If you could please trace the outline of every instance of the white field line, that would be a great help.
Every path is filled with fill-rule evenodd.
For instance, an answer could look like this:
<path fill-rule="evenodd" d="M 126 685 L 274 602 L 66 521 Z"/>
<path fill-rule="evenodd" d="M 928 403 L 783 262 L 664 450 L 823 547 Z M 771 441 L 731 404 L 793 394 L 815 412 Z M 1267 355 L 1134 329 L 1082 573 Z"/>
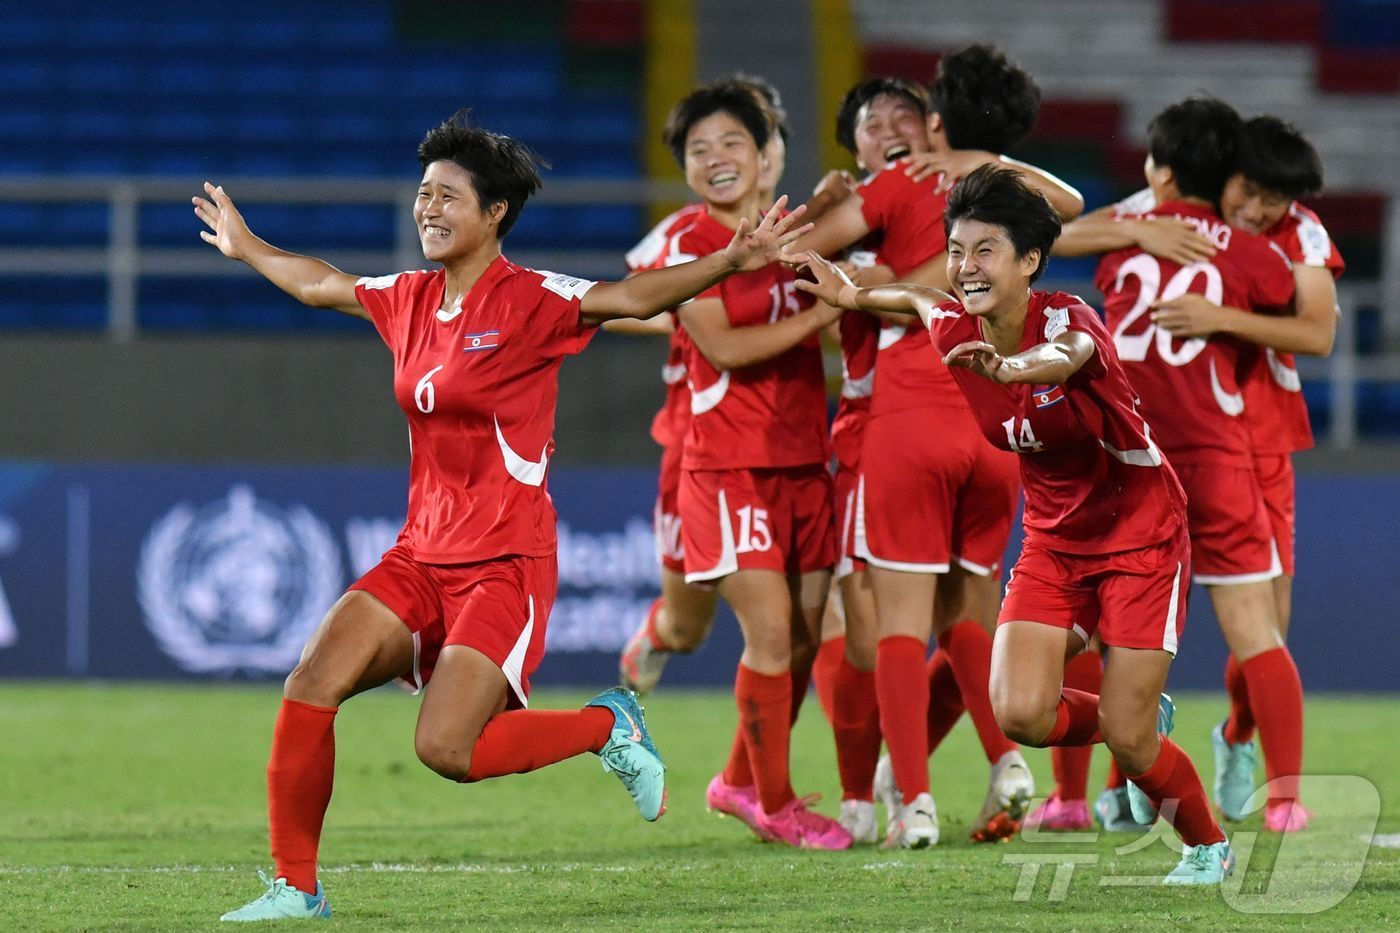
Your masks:
<path fill-rule="evenodd" d="M 656 870 L 656 865 L 600 865 L 576 863 L 541 864 L 482 864 L 478 863 L 426 864 L 373 862 L 320 867 L 320 874 L 378 873 L 395 874 L 481 874 L 485 875 L 594 873 L 599 874 L 620 874 Z M 74 865 L 42 866 L 0 866 L 0 875 L 77 874 L 189 874 L 252 873 L 248 866 L 195 864 L 154 866 Z M 881 861 L 861 865 L 861 870 L 872 871 L 923 867 L 917 862 Z M 706 869 L 714 866 L 681 863 L 662 866 L 667 870 L 684 872 Z"/>

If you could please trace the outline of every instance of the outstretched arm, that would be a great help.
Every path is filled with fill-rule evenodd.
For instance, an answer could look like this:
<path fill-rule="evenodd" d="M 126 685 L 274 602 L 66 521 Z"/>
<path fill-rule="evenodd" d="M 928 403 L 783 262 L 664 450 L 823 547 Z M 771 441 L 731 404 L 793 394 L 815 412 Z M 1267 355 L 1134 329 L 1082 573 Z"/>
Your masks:
<path fill-rule="evenodd" d="M 661 312 L 678 306 L 734 273 L 757 270 L 777 260 L 782 248 L 810 229 L 810 225 L 797 227 L 806 207 L 800 206 L 785 217 L 780 216 L 788 200 L 784 196 L 775 203 L 756 228 L 746 219 L 742 220 L 727 248 L 697 259 L 665 268 L 645 270 L 618 282 L 598 282 L 584 295 L 580 307 L 584 324 L 595 325 L 616 318 L 650 318 Z"/>
<path fill-rule="evenodd" d="M 939 304 L 954 300 L 952 296 L 938 289 L 906 283 L 893 283 L 864 288 L 857 287 L 838 267 L 813 252 L 808 252 L 804 256 L 794 257 L 813 276 L 813 281 L 799 280 L 795 283 L 797 288 L 812 295 L 825 304 L 848 310 L 859 310 L 873 313 L 890 312 L 907 315 L 918 314 L 926 327 L 933 318 L 935 310 Z"/>
<path fill-rule="evenodd" d="M 1223 333 L 1276 350 L 1324 357 L 1329 355 L 1333 347 L 1337 317 L 1335 281 L 1329 269 L 1307 266 L 1294 266 L 1296 315 L 1263 314 L 1233 307 L 1221 307 L 1194 293 L 1153 304 L 1152 320 L 1175 337 L 1207 337 L 1216 333 Z"/>
<path fill-rule="evenodd" d="M 1067 224 L 1053 246 L 1051 254 L 1072 257 L 1098 255 L 1121 249 L 1140 248 L 1153 255 L 1182 265 L 1208 261 L 1216 254 L 1212 242 L 1187 222 L 1168 217 L 1152 218 L 1131 217 L 1116 219 L 1111 210 L 1101 209 Z"/>
<path fill-rule="evenodd" d="M 301 303 L 314 307 L 328 308 L 366 319 L 371 317 L 354 295 L 357 277 L 342 272 L 322 260 L 281 250 L 252 234 L 237 208 L 221 187 L 207 182 L 203 186 L 208 197 L 192 197 L 195 213 L 209 229 L 200 231 L 201 238 L 217 248 L 226 257 L 244 262 Z"/>
<path fill-rule="evenodd" d="M 774 323 L 755 326 L 733 327 L 721 299 L 702 299 L 680 308 L 679 315 L 688 335 L 699 351 L 712 365 L 721 370 L 739 369 L 769 360 L 785 352 L 840 318 L 841 309 L 820 303 Z"/>
<path fill-rule="evenodd" d="M 991 344 L 981 341 L 969 341 L 959 344 L 943 357 L 943 362 L 949 366 L 962 366 L 997 383 L 1021 383 L 1041 385 L 1062 385 L 1093 356 L 1096 348 L 1091 337 L 1081 331 L 1067 330 L 1050 341 L 1039 344 L 1017 354 L 1003 357 Z"/>

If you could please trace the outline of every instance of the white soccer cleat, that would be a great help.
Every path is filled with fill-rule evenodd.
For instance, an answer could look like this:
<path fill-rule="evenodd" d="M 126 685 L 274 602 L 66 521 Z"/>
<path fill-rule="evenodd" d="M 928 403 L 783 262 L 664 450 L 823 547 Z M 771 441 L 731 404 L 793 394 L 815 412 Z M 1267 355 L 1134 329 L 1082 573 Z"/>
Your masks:
<path fill-rule="evenodd" d="M 873 784 L 874 796 L 884 805 L 887 824 L 887 834 L 892 831 L 903 805 L 902 794 L 894 777 L 890 756 L 884 754 L 878 761 Z"/>
<path fill-rule="evenodd" d="M 1034 779 L 1021 753 L 1014 750 L 1004 754 L 992 768 L 988 794 L 970 835 L 973 842 L 993 842 L 1008 839 L 1019 832 L 1035 790 Z"/>
<path fill-rule="evenodd" d="M 875 804 L 871 801 L 852 799 L 846 799 L 841 801 L 837 822 L 851 834 L 854 844 L 874 844 L 878 838 L 876 822 Z"/>
<path fill-rule="evenodd" d="M 910 803 L 899 810 L 897 818 L 891 822 L 888 834 L 882 844 L 884 848 L 924 849 L 936 845 L 939 839 L 940 830 L 936 806 L 930 793 L 924 792 L 915 797 Z"/>

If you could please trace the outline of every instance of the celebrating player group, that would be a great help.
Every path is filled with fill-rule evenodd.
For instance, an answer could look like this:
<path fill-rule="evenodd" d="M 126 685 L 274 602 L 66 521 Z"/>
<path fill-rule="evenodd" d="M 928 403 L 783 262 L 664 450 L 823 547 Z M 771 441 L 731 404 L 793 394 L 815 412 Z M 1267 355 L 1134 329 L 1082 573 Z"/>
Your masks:
<path fill-rule="evenodd" d="M 425 766 L 461 784 L 531 770 L 590 751 L 624 786 L 647 821 L 665 813 L 666 771 L 635 696 L 656 687 L 670 654 L 695 650 L 710 631 L 719 597 L 733 609 L 745 641 L 734 683 L 738 722 L 730 749 L 717 748 L 705 802 L 767 840 L 800 848 L 933 847 L 940 837 L 928 760 L 965 711 L 990 765 L 986 802 L 971 824 L 974 841 L 1004 840 L 1029 823 L 1043 830 L 1088 828 L 1087 773 L 1093 745 L 1107 744 L 1113 767 L 1092 811 L 1106 830 L 1140 830 L 1163 818 L 1185 844 L 1169 884 L 1218 884 L 1235 866 L 1221 822 L 1241 819 L 1255 790 L 1256 730 L 1268 779 L 1266 829 L 1304 831 L 1310 816 L 1298 798 L 1303 726 L 1301 682 L 1286 645 L 1293 563 L 1293 452 L 1312 443 L 1292 355 L 1330 352 L 1341 262 L 1316 216 L 1297 201 L 1322 187 L 1318 156 L 1294 127 L 1266 115 L 1246 121 L 1224 102 L 1200 95 L 1168 107 L 1151 122 L 1144 192 L 1083 216 L 1080 194 L 1045 171 L 1003 156 L 1034 127 L 1040 100 L 1033 78 L 992 47 L 977 44 L 943 58 L 929 85 L 873 77 L 847 92 L 834 131 L 865 177 L 832 171 L 801 208 L 775 197 L 791 137 L 777 91 L 760 78 L 739 74 L 697 88 L 673 107 L 663 134 L 697 200 L 663 221 L 627 255 L 628 278 L 602 283 L 511 264 L 500 245 L 541 180 L 530 149 L 456 115 L 424 136 L 414 217 L 429 270 L 361 278 L 257 239 L 220 186 L 192 200 L 205 240 L 305 303 L 368 319 L 392 351 L 395 395 L 410 424 L 408 518 L 395 546 L 330 609 L 285 685 L 267 773 L 274 876 L 265 893 L 223 920 L 329 917 L 316 859 L 334 772 L 334 717 L 350 696 L 395 679 L 423 693 L 414 744 Z M 663 450 L 655 525 L 663 588 L 620 659 L 623 682 L 577 710 L 531 710 L 528 695 L 557 588 L 555 514 L 546 488 L 561 359 L 583 350 L 597 327 L 668 336 L 664 402 L 651 431 Z M 1182 633 L 1192 579 L 1205 587 L 1229 647 L 1229 715 L 1214 729 L 1214 789 L 1209 797 L 1190 758 L 1169 738 L 1175 709 L 1163 691 Z M 816 811 L 789 779 L 790 732 L 813 680 L 833 729 L 843 798 L 835 818 Z M 1076 295 L 1033 290 L 1053 255 L 1098 255 L 1102 314 Z M 1039 807 L 1021 745 L 1051 748 L 1056 789 Z M 839 342 L 844 377 L 835 419 L 828 419 L 821 340 Z M 1021 499 L 1026 540 L 1002 591 L 1002 558 Z"/>

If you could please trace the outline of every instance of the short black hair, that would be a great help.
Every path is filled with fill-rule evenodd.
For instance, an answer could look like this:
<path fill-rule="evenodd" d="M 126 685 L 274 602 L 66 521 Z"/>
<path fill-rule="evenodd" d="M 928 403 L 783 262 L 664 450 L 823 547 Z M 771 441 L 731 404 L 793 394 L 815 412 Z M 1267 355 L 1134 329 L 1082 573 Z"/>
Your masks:
<path fill-rule="evenodd" d="M 954 224 L 961 219 L 974 220 L 1003 227 L 1014 244 L 1018 258 L 1026 256 L 1033 249 L 1039 250 L 1039 264 L 1029 280 L 1033 282 L 1041 277 L 1048 264 L 1052 245 L 1061 232 L 1061 219 L 1044 195 L 1026 183 L 1014 169 L 989 164 L 976 169 L 959 181 L 949 194 L 944 215 L 945 235 L 950 234 Z"/>
<path fill-rule="evenodd" d="M 930 101 L 928 93 L 919 85 L 894 77 L 881 76 L 868 79 L 857 84 L 849 90 L 841 102 L 836 119 L 836 139 L 841 146 L 853 154 L 856 150 L 855 133 L 860 111 L 875 98 L 884 95 L 903 99 L 916 108 L 925 119 L 930 111 Z"/>
<path fill-rule="evenodd" d="M 1148 148 L 1155 166 L 1171 168 L 1178 190 L 1182 196 L 1199 198 L 1218 205 L 1226 181 L 1234 173 L 1243 133 L 1243 121 L 1233 107 L 1218 98 L 1204 94 L 1196 94 L 1168 107 L 1153 117 L 1148 128 Z"/>
<path fill-rule="evenodd" d="M 787 118 L 787 112 L 783 105 L 781 95 L 777 88 L 766 78 L 744 72 L 734 72 L 718 80 L 715 84 L 733 84 L 745 88 L 758 97 L 761 105 L 768 109 L 772 130 L 778 133 L 786 144 L 790 138 L 790 130 Z"/>
<path fill-rule="evenodd" d="M 1293 199 L 1308 197 L 1320 192 L 1324 185 L 1322 162 L 1315 148 L 1295 126 L 1277 117 L 1262 114 L 1244 122 L 1237 168 L 1250 182 Z"/>
<path fill-rule="evenodd" d="M 507 208 L 498 226 L 498 239 L 503 239 L 513 227 L 527 199 L 543 185 L 539 170 L 549 165 L 526 145 L 508 136 L 471 125 L 469 109 L 463 108 L 426 133 L 418 148 L 418 159 L 423 170 L 436 161 L 451 161 L 467 172 L 483 210 L 503 200 Z"/>
<path fill-rule="evenodd" d="M 718 112 L 728 113 L 745 127 L 760 150 L 766 145 L 772 131 L 770 111 L 759 103 L 757 95 L 751 88 L 727 81 L 720 81 L 696 89 L 676 104 L 668 114 L 663 131 L 663 139 L 681 166 L 685 165 L 685 145 L 688 132 L 696 123 Z"/>
<path fill-rule="evenodd" d="M 973 44 L 940 59 L 930 90 L 932 110 L 941 116 L 949 145 L 955 149 L 976 149 L 1001 154 L 1025 137 L 1038 118 L 1041 92 L 1030 74 L 1008 59 L 1004 53 L 990 44 Z"/>

